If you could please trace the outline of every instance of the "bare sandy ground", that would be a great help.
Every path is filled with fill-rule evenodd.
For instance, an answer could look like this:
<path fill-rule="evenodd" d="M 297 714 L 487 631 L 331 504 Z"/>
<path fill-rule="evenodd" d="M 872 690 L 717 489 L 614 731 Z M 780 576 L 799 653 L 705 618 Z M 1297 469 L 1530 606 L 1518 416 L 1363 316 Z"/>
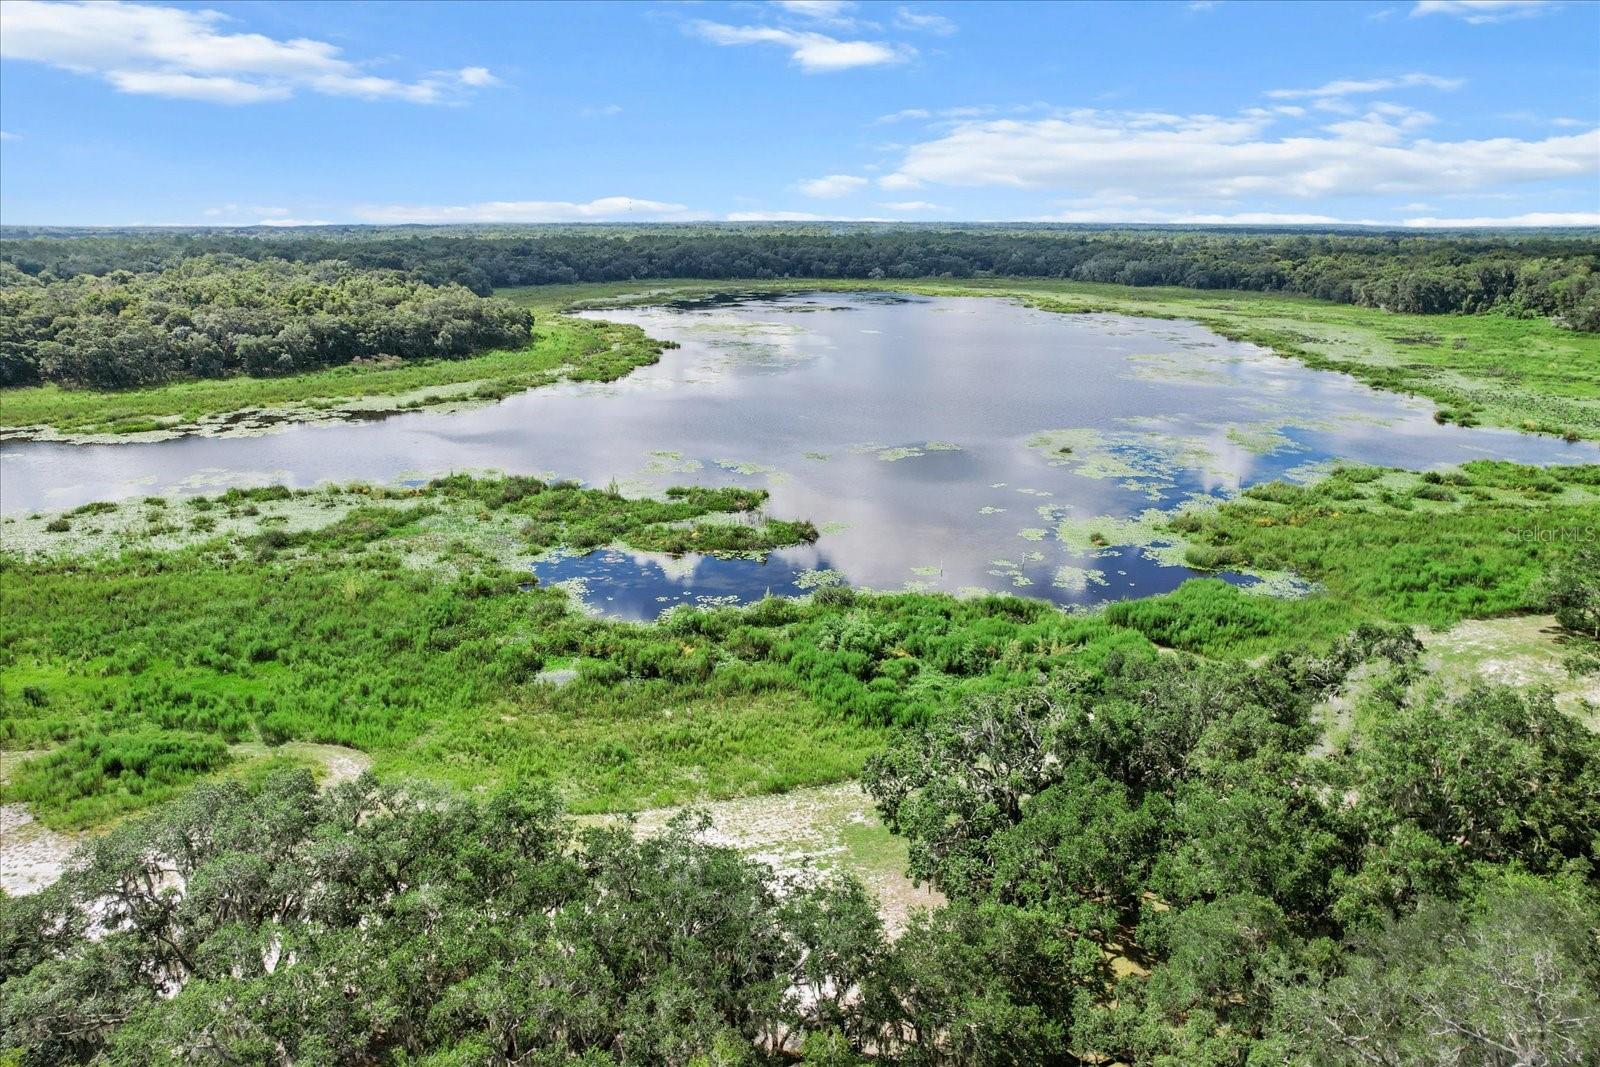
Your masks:
<path fill-rule="evenodd" d="M 769 795 L 693 805 L 693 810 L 706 812 L 711 822 L 701 839 L 737 849 L 783 875 L 836 871 L 855 874 L 877 898 L 880 912 L 891 937 L 903 932 L 913 911 L 942 904 L 942 896 L 928 887 L 916 887 L 905 874 L 906 845 L 883 826 L 868 795 L 854 782 Z M 662 833 L 671 819 L 685 809 L 665 807 L 636 814 L 636 832 L 649 835 Z M 600 816 L 589 821 L 614 824 L 625 816 Z"/>

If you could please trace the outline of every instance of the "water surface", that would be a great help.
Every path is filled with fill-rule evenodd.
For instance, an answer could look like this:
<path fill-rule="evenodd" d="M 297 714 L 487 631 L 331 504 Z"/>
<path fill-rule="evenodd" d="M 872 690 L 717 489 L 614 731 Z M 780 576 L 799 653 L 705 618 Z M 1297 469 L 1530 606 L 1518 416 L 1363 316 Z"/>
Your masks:
<path fill-rule="evenodd" d="M 158 443 L 90 446 L 17 442 L 0 451 L 0 505 L 11 514 L 156 492 L 210 492 L 235 484 L 393 481 L 488 469 L 559 476 L 640 492 L 683 483 L 758 485 L 771 489 L 771 514 L 812 519 L 824 532 L 818 544 L 776 553 L 768 560 L 669 559 L 618 550 L 535 563 L 541 581 L 581 580 L 591 606 L 622 617 L 646 618 L 675 603 L 746 601 L 769 592 L 792 595 L 838 579 L 879 589 L 1005 590 L 1077 605 L 1168 590 L 1191 573 L 1151 557 L 1149 532 L 1159 513 L 1198 496 L 1225 496 L 1259 480 L 1310 476 L 1334 458 L 1422 469 L 1487 457 L 1539 463 L 1600 461 L 1600 448 L 1500 430 L 1437 425 L 1428 402 L 1375 391 L 1343 375 L 1313 370 L 1250 345 L 1227 341 L 1192 323 L 1040 312 L 998 299 L 913 297 L 887 294 L 791 294 L 593 313 L 681 343 L 658 363 L 611 384 L 560 384 L 470 411 L 403 413 L 378 421 L 296 426 L 258 438 L 186 438 Z"/>

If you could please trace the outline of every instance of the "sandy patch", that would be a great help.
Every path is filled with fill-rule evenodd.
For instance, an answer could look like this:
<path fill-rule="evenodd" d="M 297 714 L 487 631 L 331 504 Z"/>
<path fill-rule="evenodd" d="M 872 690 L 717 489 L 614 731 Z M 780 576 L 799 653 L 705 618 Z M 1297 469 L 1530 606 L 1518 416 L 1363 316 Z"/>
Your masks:
<path fill-rule="evenodd" d="M 60 878 L 67 860 L 82 838 L 78 835 L 64 835 L 48 829 L 38 823 L 23 804 L 0 804 L 0 889 L 7 895 L 23 895 L 37 892 Z"/>
<path fill-rule="evenodd" d="M 808 871 L 842 871 L 854 875 L 877 897 L 880 914 L 891 937 L 902 934 L 913 910 L 943 904 L 943 897 L 929 887 L 916 887 L 906 875 L 906 843 L 883 826 L 868 795 L 854 782 L 780 794 L 692 805 L 710 816 L 711 823 L 701 840 L 735 849 L 787 876 Z M 637 832 L 648 835 L 660 834 L 682 807 L 642 811 L 635 816 Z M 601 816 L 587 822 L 614 823 L 623 816 Z"/>
<path fill-rule="evenodd" d="M 1558 706 L 1594 726 L 1600 724 L 1600 674 L 1574 675 L 1567 670 L 1563 661 L 1570 647 L 1552 616 L 1532 615 L 1486 620 L 1465 621 L 1445 631 L 1423 630 L 1417 632 L 1425 647 L 1424 665 L 1448 686 L 1462 687 L 1476 680 L 1522 688 L 1545 685 L 1553 690 Z"/>

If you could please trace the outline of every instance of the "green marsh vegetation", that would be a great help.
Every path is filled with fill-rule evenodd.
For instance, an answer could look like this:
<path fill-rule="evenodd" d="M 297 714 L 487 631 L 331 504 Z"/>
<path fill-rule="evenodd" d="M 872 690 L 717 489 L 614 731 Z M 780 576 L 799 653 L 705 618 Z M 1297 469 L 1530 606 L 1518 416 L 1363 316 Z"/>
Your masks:
<path fill-rule="evenodd" d="M 699 794 L 698 767 L 716 769 L 707 792 L 720 795 L 844 777 L 858 765 L 864 729 L 828 720 L 759 677 L 712 677 L 717 649 L 668 634 L 641 633 L 602 659 L 604 627 L 571 608 L 561 590 L 523 589 L 529 576 L 502 563 L 560 546 L 579 549 L 616 542 L 653 550 L 749 553 L 815 538 L 809 523 L 764 518 L 761 490 L 689 488 L 652 501 L 528 478 L 476 480 L 453 476 L 421 490 L 358 489 L 296 494 L 281 488 L 238 490 L 152 510 L 232 517 L 234 533 L 219 538 L 191 528 L 187 545 L 84 556 L 5 557 L 0 583 L 4 612 L 4 732 L 7 748 L 56 748 L 47 760 L 22 763 L 4 795 L 31 803 L 48 824 L 81 827 L 165 798 L 172 787 L 229 760 L 213 743 L 319 741 L 363 748 L 385 764 L 425 766 L 463 784 L 478 776 L 533 774 L 570 781 L 591 807 L 662 803 Z M 580 682 L 557 689 L 535 679 L 542 666 L 579 656 Z M 322 526 L 273 521 L 321 501 L 338 517 Z M 662 685 L 614 688 L 613 682 L 634 675 L 665 680 Z M 797 746 L 786 729 L 816 742 Z"/>
<path fill-rule="evenodd" d="M 1542 606 L 1536 579 L 1571 552 L 1567 536 L 1594 524 L 1599 477 L 1594 467 L 1540 469 L 1485 462 L 1435 476 L 1353 467 L 1311 487 L 1267 484 L 1218 509 L 1178 517 L 1196 564 L 1294 571 L 1322 590 L 1297 600 L 1249 594 L 1219 581 L 1192 581 L 1170 596 L 1115 603 L 1099 614 L 1067 614 L 1032 599 L 820 591 L 807 601 L 770 599 L 744 609 L 677 609 L 653 625 L 625 625 L 583 615 L 560 590 L 533 588 L 517 563 L 545 550 L 620 544 L 651 551 L 755 554 L 816 537 L 809 522 L 764 516 L 760 490 L 683 488 L 649 500 L 529 478 L 446 477 L 419 489 L 233 490 L 215 497 L 80 508 L 63 535 L 32 530 L 55 520 L 35 518 L 0 572 L 3 736 L 7 748 L 54 750 L 50 759 L 23 763 L 6 796 L 28 801 L 49 826 L 86 826 L 148 805 L 231 759 L 210 744 L 314 742 L 348 745 L 373 755 L 376 772 L 465 784 L 530 777 L 555 781 L 578 811 L 650 806 L 834 781 L 857 773 L 867 752 L 961 699 L 1162 646 L 1226 659 L 1331 642 L 1364 621 L 1435 625 Z M 553 686 L 539 677 L 547 669 L 576 671 L 572 684 Z M 87 527 L 126 515 L 108 537 Z"/>
<path fill-rule="evenodd" d="M 1381 619 L 1419 626 L 1447 627 L 1465 618 L 1484 618 L 1547 607 L 1541 576 L 1560 571 L 1600 534 L 1600 466 L 1536 468 L 1495 461 L 1475 461 L 1453 470 L 1422 473 L 1371 467 L 1341 467 L 1308 486 L 1277 482 L 1258 485 L 1219 507 L 1181 512 L 1167 527 L 1186 542 L 1181 559 L 1195 568 L 1287 572 L 1316 584 L 1321 592 L 1301 599 L 1241 598 L 1218 581 L 1190 582 L 1171 595 L 1114 603 L 1105 609 L 1108 619 L 1140 630 L 1165 645 L 1210 653 L 1271 648 L 1291 632 L 1301 639 L 1327 640 L 1362 621 Z"/>

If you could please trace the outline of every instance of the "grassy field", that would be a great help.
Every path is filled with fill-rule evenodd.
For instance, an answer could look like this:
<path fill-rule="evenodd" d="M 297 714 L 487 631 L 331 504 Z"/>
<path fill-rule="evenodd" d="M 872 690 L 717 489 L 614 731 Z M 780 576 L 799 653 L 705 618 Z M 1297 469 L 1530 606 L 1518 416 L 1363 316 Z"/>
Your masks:
<path fill-rule="evenodd" d="M 241 411 L 270 411 L 276 419 L 295 421 L 332 417 L 342 410 L 386 411 L 493 399 L 565 378 L 610 380 L 657 359 L 660 350 L 636 329 L 588 322 L 559 314 L 565 308 L 733 290 L 884 289 L 939 295 L 1012 296 L 1049 311 L 1101 311 L 1148 317 L 1193 319 L 1229 338 L 1257 343 L 1316 367 L 1348 373 L 1376 387 L 1428 397 L 1437 403 L 1441 420 L 1490 424 L 1577 438 L 1600 439 L 1600 336 L 1559 329 L 1547 322 L 1493 316 L 1402 315 L 1297 297 L 1163 288 L 1132 288 L 1038 279 L 995 279 L 821 282 L 789 281 L 649 281 L 503 289 L 496 294 L 534 308 L 536 341 L 524 351 L 491 353 L 468 359 L 328 370 L 283 378 L 242 378 L 181 383 L 122 393 L 40 387 L 0 391 L 0 428 L 48 427 L 56 434 L 124 439 L 189 431 L 215 432 Z"/>

